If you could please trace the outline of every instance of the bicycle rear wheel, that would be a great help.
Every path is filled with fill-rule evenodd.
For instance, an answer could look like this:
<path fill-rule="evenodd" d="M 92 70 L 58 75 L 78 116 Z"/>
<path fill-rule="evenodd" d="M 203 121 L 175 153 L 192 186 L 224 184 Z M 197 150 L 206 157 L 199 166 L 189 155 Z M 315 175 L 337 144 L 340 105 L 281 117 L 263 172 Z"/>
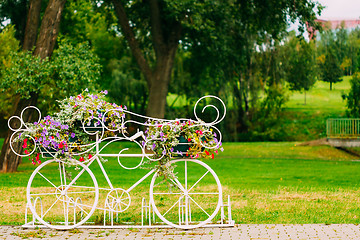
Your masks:
<path fill-rule="evenodd" d="M 84 164 L 79 162 L 77 171 L 74 166 L 67 166 L 62 160 L 53 159 L 43 163 L 34 170 L 28 182 L 27 189 L 27 200 L 29 208 L 39 222 L 50 228 L 59 229 L 72 229 L 86 222 L 92 215 L 96 208 L 99 196 L 98 184 L 95 177 L 89 168 Z"/>

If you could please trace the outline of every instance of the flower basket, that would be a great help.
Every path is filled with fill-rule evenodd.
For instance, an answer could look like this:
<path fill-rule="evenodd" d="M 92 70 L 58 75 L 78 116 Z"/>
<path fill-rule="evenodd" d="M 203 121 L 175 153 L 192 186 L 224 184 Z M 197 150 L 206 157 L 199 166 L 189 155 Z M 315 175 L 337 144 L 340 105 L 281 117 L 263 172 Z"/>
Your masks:
<path fill-rule="evenodd" d="M 31 124 L 27 124 L 26 130 L 14 141 L 23 142 L 23 148 L 25 153 L 34 164 L 38 161 L 40 154 L 45 158 L 54 157 L 73 163 L 74 158 L 83 161 L 89 158 L 89 155 L 93 154 L 92 150 L 88 150 L 92 140 L 90 132 L 103 132 L 107 136 L 115 135 L 115 131 L 120 131 L 124 120 L 126 107 L 118 106 L 114 103 L 109 103 L 106 99 L 107 90 L 96 94 L 92 94 L 85 90 L 84 92 L 76 96 L 69 97 L 59 102 L 60 111 Z M 30 151 L 31 147 L 35 147 L 35 151 Z M 27 141 L 31 138 L 34 141 Z"/>
<path fill-rule="evenodd" d="M 174 151 L 176 152 L 180 152 L 185 153 L 189 150 L 189 146 L 190 148 L 191 144 L 190 145 L 187 139 L 184 138 L 186 137 L 181 136 L 177 138 L 179 140 L 179 144 L 175 146 L 174 147 Z"/>
<path fill-rule="evenodd" d="M 46 149 L 42 147 L 40 147 L 40 152 L 43 158 L 53 158 L 56 154 L 57 153 L 56 149 L 52 148 L 48 149 Z"/>

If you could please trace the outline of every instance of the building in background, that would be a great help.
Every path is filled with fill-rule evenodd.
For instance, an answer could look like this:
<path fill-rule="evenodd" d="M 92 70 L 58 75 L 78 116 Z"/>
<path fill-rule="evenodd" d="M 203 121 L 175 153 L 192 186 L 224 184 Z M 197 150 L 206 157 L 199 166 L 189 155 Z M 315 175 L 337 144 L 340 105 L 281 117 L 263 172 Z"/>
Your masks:
<path fill-rule="evenodd" d="M 356 19 L 336 20 L 327 20 L 317 19 L 315 21 L 321 24 L 324 30 L 325 29 L 335 29 L 339 28 L 343 26 L 346 29 L 352 30 L 359 26 L 360 26 L 360 19 Z M 307 25 L 307 29 L 309 36 L 310 41 L 312 39 L 316 36 L 317 30 L 314 30 L 314 28 L 310 26 Z"/>

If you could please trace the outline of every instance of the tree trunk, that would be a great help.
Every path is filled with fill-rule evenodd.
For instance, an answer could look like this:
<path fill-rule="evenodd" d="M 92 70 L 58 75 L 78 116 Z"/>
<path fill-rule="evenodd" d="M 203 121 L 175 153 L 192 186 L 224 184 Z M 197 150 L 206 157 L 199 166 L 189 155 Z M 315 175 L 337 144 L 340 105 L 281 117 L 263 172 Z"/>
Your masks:
<path fill-rule="evenodd" d="M 138 41 L 135 36 L 134 30 L 129 23 L 130 21 L 126 14 L 124 6 L 121 0 L 112 0 L 114 5 L 115 13 L 117 17 L 123 33 L 130 47 L 132 54 L 147 82 L 149 93 L 149 99 L 147 109 L 147 115 L 152 117 L 163 118 L 165 114 L 166 100 L 169 85 L 176 52 L 177 50 L 182 28 L 181 23 L 175 19 L 164 21 L 161 17 L 161 8 L 159 2 L 156 0 L 149 0 L 150 19 L 152 42 L 156 57 L 155 68 L 152 69 L 145 58 Z M 171 29 L 166 32 L 163 31 L 166 29 Z"/>
<path fill-rule="evenodd" d="M 47 57 L 51 57 L 56 41 L 57 36 L 59 31 L 61 16 L 66 0 L 50 0 L 46 9 L 42 20 L 38 39 L 36 43 L 36 47 L 34 51 L 34 55 L 39 56 L 43 59 Z M 10 138 L 12 133 L 9 129 L 3 145 L 0 157 L 0 164 L 2 172 L 12 172 L 16 171 L 18 166 L 22 159 L 13 153 L 10 147 Z M 33 0 L 32 3 L 34 7 L 30 5 L 29 12 L 28 21 L 35 21 L 35 22 L 27 24 L 27 34 L 24 35 L 29 38 L 24 40 L 27 45 L 23 47 L 26 50 L 32 49 L 31 43 L 33 43 L 36 38 L 33 34 L 34 30 L 32 24 L 36 24 L 36 16 L 30 16 L 30 14 L 38 14 L 39 12 L 33 8 L 40 7 L 37 5 L 39 0 Z M 30 99 L 22 99 L 17 95 L 17 102 L 14 108 L 14 115 L 19 116 L 22 110 L 27 106 L 36 105 L 38 97 L 38 93 L 32 92 L 30 95 Z M 32 115 L 32 111 L 29 111 L 24 114 L 23 118 L 24 122 L 30 122 Z M 22 153 L 21 144 L 17 144 L 13 149 L 18 153 Z"/>
<path fill-rule="evenodd" d="M 304 92 L 304 105 L 306 105 L 306 89 Z"/>
<path fill-rule="evenodd" d="M 146 112 L 148 116 L 159 118 L 164 118 L 166 105 L 166 100 L 168 91 L 168 87 L 170 82 L 172 69 L 173 67 L 175 55 L 178 46 L 175 46 L 167 52 L 167 54 L 162 55 L 158 57 L 157 65 L 155 70 L 152 76 L 150 85 L 148 83 L 149 91 L 149 98 L 147 110 Z"/>
<path fill-rule="evenodd" d="M 37 34 L 39 23 L 41 7 L 41 0 L 31 0 L 28 12 L 27 21 L 25 30 L 23 46 L 23 50 L 31 51 L 33 47 L 34 47 L 36 42 Z"/>
<path fill-rule="evenodd" d="M 57 36 L 59 31 L 61 17 L 64 7 L 66 0 L 50 0 L 47 7 L 41 24 L 39 36 L 37 41 L 35 50 L 33 55 L 39 56 L 43 59 L 47 57 L 51 57 L 56 41 Z"/>
<path fill-rule="evenodd" d="M 10 138 L 13 132 L 9 130 L 3 144 L 0 156 L 0 164 L 2 172 L 16 172 L 17 168 L 21 161 L 21 157 L 18 156 L 12 152 L 10 145 Z M 38 97 L 37 94 L 31 94 L 31 99 L 20 99 L 20 97 L 17 97 L 18 100 L 15 104 L 15 111 L 14 115 L 20 116 L 21 112 L 26 106 L 35 105 Z M 23 115 L 23 120 L 25 123 L 31 121 L 32 111 L 25 111 Z M 14 150 L 21 154 L 22 152 L 21 143 L 13 145 Z M 14 128 L 18 128 L 20 123 L 12 123 Z"/>
<path fill-rule="evenodd" d="M 330 82 L 330 92 L 332 89 L 332 82 Z"/>

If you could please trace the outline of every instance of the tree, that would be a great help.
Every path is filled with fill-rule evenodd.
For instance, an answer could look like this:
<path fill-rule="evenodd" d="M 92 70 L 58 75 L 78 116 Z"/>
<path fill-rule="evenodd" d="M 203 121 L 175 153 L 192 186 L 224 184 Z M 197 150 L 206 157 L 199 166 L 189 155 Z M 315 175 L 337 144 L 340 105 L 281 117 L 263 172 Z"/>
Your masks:
<path fill-rule="evenodd" d="M 343 94 L 342 97 L 346 100 L 347 110 L 347 115 L 350 117 L 359 118 L 360 116 L 360 72 L 355 72 L 357 73 L 354 73 L 352 78 L 350 81 L 351 88 L 349 93 L 347 94 Z"/>
<path fill-rule="evenodd" d="M 243 0 L 235 2 L 231 1 L 198 1 L 150 0 L 144 3 L 140 1 L 127 1 L 113 0 L 116 16 L 133 55 L 147 83 L 149 91 L 149 98 L 147 112 L 149 116 L 164 117 L 167 93 L 175 58 L 179 43 L 190 52 L 195 53 L 195 59 L 199 62 L 194 67 L 200 64 L 206 73 L 204 66 L 209 67 L 217 66 L 215 71 L 230 61 L 234 60 L 234 56 L 220 64 L 217 64 L 231 55 L 235 48 L 237 57 L 241 58 L 238 50 L 246 41 L 247 34 L 261 35 L 266 33 L 275 37 L 281 32 L 285 31 L 288 18 L 294 21 L 299 18 L 301 23 L 309 22 L 313 24 L 315 17 L 315 3 L 309 0 L 285 1 L 264 0 L 247 1 Z M 229 68 L 237 65 L 231 63 Z M 144 49 L 151 49 L 146 53 Z M 210 64 L 213 59 L 215 64 Z M 248 46 L 254 46 L 253 42 Z M 230 72 L 234 72 L 233 68 Z"/>
<path fill-rule="evenodd" d="M 31 44 L 35 44 L 35 39 L 37 38 L 34 52 L 33 54 L 40 57 L 41 59 L 50 58 L 54 49 L 55 44 L 59 29 L 62 11 L 66 0 L 49 0 L 48 4 L 43 16 L 38 36 L 32 32 L 36 31 L 32 28 L 37 27 L 36 21 L 39 17 L 40 11 L 39 12 L 40 5 L 37 3 L 42 0 L 32 0 L 30 3 L 30 7 L 28 14 L 26 27 L 24 36 L 28 39 L 23 40 L 26 45 L 23 45 L 23 49 L 26 51 L 32 48 Z M 7 172 L 12 172 L 16 170 L 21 160 L 21 158 L 11 152 L 10 143 L 11 131 L 9 130 L 4 142 L 0 156 L 0 166 L 2 167 L 2 171 Z M 20 115 L 21 111 L 27 106 L 32 105 L 36 105 L 39 92 L 31 90 L 25 99 L 18 95 L 16 98 L 17 99 L 14 105 L 14 115 Z M 32 114 L 29 110 L 23 115 L 25 122 L 30 121 Z M 19 153 L 21 149 L 21 143 L 14 147 Z"/>
<path fill-rule="evenodd" d="M 313 41 L 307 42 L 301 38 L 300 39 L 294 36 L 292 36 L 289 41 L 287 47 L 288 56 L 287 57 L 287 81 L 290 87 L 290 90 L 301 91 L 305 91 L 304 98 L 304 104 L 306 104 L 306 92 L 315 84 L 316 80 L 316 72 L 315 49 Z"/>
<path fill-rule="evenodd" d="M 343 81 L 342 80 L 341 76 L 342 77 L 343 73 L 338 59 L 335 52 L 335 49 L 329 47 L 326 52 L 325 54 L 324 61 L 320 62 L 321 80 L 330 83 L 330 90 L 332 90 L 332 84 Z"/>

